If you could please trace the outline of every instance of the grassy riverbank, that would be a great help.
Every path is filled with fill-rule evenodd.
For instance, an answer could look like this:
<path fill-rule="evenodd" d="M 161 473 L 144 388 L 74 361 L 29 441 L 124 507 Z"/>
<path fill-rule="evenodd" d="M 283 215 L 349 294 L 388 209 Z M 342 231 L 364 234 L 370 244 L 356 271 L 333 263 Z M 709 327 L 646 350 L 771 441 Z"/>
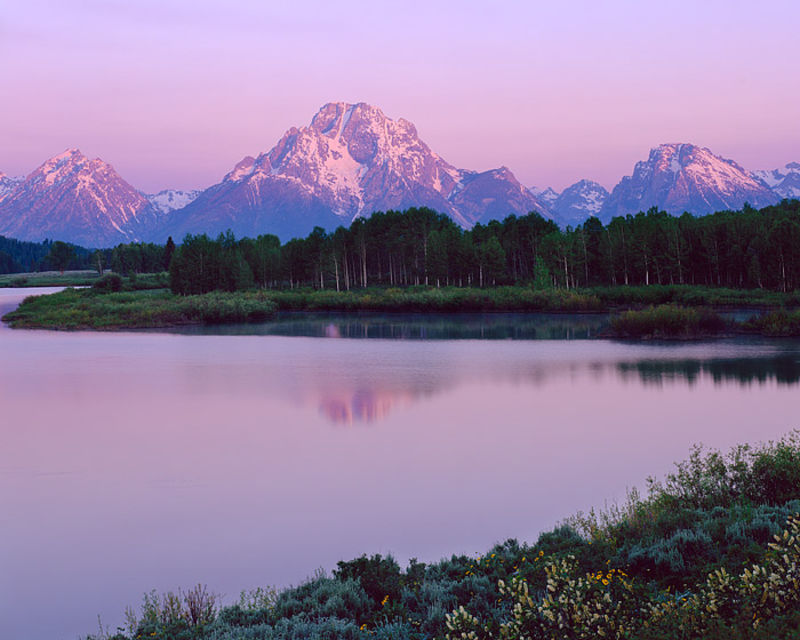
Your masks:
<path fill-rule="evenodd" d="M 93 286 L 100 279 L 115 275 L 109 272 L 101 277 L 96 270 L 76 270 L 63 272 L 53 271 L 7 274 L 0 275 L 0 288 L 70 287 L 86 287 Z M 134 290 L 160 288 L 165 288 L 169 286 L 168 272 L 161 273 L 146 273 L 123 279 L 125 283 L 125 289 Z"/>
<path fill-rule="evenodd" d="M 26 298 L 17 310 L 11 312 L 2 318 L 13 328 L 42 328 L 64 330 L 92 329 L 107 330 L 134 328 L 152 328 L 178 326 L 190 324 L 211 324 L 260 321 L 270 317 L 276 309 L 275 304 L 259 293 L 240 293 L 234 294 L 218 292 L 192 296 L 176 296 L 165 290 L 157 290 L 99 293 L 90 289 L 81 290 L 68 289 L 58 293 Z"/>
<path fill-rule="evenodd" d="M 100 276 L 96 270 L 63 271 L 52 271 L 6 274 L 0 275 L 0 288 L 56 287 L 66 287 L 91 286 Z"/>
<path fill-rule="evenodd" d="M 207 294 L 200 296 L 178 296 L 159 288 L 167 285 L 167 274 L 149 274 L 127 279 L 111 274 L 94 280 L 91 289 L 53 295 L 49 298 L 25 300 L 19 309 L 5 317 L 12 327 L 64 329 L 79 328 L 100 329 L 159 327 L 202 322 L 239 322 L 263 318 L 273 311 L 301 311 L 434 313 L 479 312 L 617 313 L 608 336 L 630 338 L 687 338 L 711 336 L 727 331 L 746 331 L 768 335 L 800 335 L 800 321 L 793 320 L 798 312 L 769 315 L 770 322 L 755 321 L 745 326 L 735 326 L 724 323 L 709 307 L 720 309 L 746 307 L 768 310 L 797 304 L 799 295 L 760 290 L 736 290 L 683 286 L 621 287 L 576 290 L 517 287 L 472 288 L 446 287 L 371 288 L 339 292 L 313 289 L 261 290 Z M 219 307 L 216 313 L 212 308 L 214 300 Z"/>
<path fill-rule="evenodd" d="M 671 304 L 686 306 L 709 306 L 719 308 L 769 308 L 800 306 L 800 292 L 784 293 L 759 289 L 733 289 L 680 285 L 629 286 L 577 289 L 538 289 L 522 286 L 504 286 L 485 288 L 463 287 L 442 287 L 372 288 L 338 292 L 331 290 L 297 289 L 268 291 L 280 310 L 370 311 L 439 312 L 492 312 L 496 311 L 521 312 L 603 312 L 654 305 Z"/>
<path fill-rule="evenodd" d="M 737 327 L 736 323 L 726 321 L 717 313 L 708 307 L 694 308 L 684 307 L 671 304 L 664 304 L 643 309 L 627 311 L 613 316 L 610 321 L 609 336 L 628 339 L 694 339 L 718 336 L 726 331 L 733 332 Z"/>
<path fill-rule="evenodd" d="M 697 448 L 662 481 L 649 481 L 646 497 L 631 491 L 626 502 L 603 511 L 578 514 L 530 544 L 509 540 L 475 556 L 457 555 L 429 564 L 413 560 L 403 569 L 393 558 L 376 555 L 340 562 L 331 576 L 321 573 L 297 587 L 278 592 L 270 587 L 242 594 L 238 603 L 222 607 L 219 599 L 200 586 L 185 592 L 147 595 L 139 612 L 128 610 L 126 626 L 113 638 L 124 640 L 137 638 L 230 640 L 237 639 L 286 640 L 298 638 L 400 639 L 529 637 L 538 640 L 556 638 L 593 639 L 598 637 L 655 640 L 702 638 L 706 640 L 795 638 L 800 624 L 800 516 L 792 516 L 800 510 L 800 432 L 793 432 L 781 441 L 752 447 L 740 446 L 726 454 Z M 113 637 L 102 630 L 95 638 Z"/>

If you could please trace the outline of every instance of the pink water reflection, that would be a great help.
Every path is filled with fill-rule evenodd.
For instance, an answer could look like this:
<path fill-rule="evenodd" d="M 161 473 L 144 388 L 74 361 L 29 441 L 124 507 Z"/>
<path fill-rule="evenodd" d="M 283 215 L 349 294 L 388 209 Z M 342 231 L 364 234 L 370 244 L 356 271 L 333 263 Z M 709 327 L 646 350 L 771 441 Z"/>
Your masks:
<path fill-rule="evenodd" d="M 666 470 L 698 440 L 717 447 L 779 436 L 797 424 L 797 388 L 768 375 L 763 383 L 743 383 L 701 372 L 690 385 L 678 372 L 643 385 L 642 376 L 619 365 L 658 359 L 703 361 L 715 357 L 751 359 L 778 352 L 786 346 L 718 344 L 651 348 L 602 342 L 407 342 L 266 337 L 20 332 L 0 329 L 0 438 L 0 523 L 4 543 L 0 548 L 0 637 L 72 638 L 94 630 L 98 613 L 114 628 L 126 604 L 138 604 L 144 591 L 205 583 L 231 597 L 254 585 L 297 583 L 320 567 L 331 569 L 336 561 L 375 551 L 431 561 L 454 552 L 476 552 L 510 536 L 529 540 L 567 515 L 624 495 L 626 487 Z"/>

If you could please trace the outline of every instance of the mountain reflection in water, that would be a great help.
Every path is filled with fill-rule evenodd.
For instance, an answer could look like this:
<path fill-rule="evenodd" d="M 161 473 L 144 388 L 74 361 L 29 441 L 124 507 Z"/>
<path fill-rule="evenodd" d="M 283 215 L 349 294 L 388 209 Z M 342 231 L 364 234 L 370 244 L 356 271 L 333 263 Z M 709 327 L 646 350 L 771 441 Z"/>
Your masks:
<path fill-rule="evenodd" d="M 536 388 L 559 378 L 584 376 L 600 379 L 606 376 L 615 377 L 624 382 L 638 381 L 645 385 L 684 384 L 690 387 L 696 386 L 702 379 L 707 379 L 717 386 L 736 384 L 745 386 L 775 382 L 779 385 L 797 385 L 800 381 L 800 358 L 790 355 L 765 357 L 718 359 L 675 359 L 627 361 L 613 363 L 599 362 L 578 364 L 567 362 L 529 363 L 525 366 L 511 367 L 504 372 L 496 371 L 491 374 L 494 380 Z M 320 413 L 333 423 L 343 425 L 378 422 L 399 406 L 406 406 L 416 401 L 451 388 L 476 376 L 464 372 L 459 376 L 439 380 L 432 386 L 421 387 L 410 380 L 398 386 L 398 380 L 376 379 L 371 382 L 361 379 L 354 388 L 331 388 L 324 384 L 317 388 Z"/>
<path fill-rule="evenodd" d="M 0 462 L 3 545 L 0 549 L 0 638 L 50 639 L 82 636 L 93 628 L 99 613 L 112 629 L 123 622 L 122 609 L 153 588 L 164 591 L 201 583 L 228 595 L 266 584 L 293 585 L 314 571 L 366 553 L 392 553 L 404 565 L 412 556 L 428 563 L 451 553 L 473 553 L 512 536 L 530 542 L 565 516 L 617 498 L 651 474 L 662 475 L 698 441 L 719 448 L 780 437 L 796 425 L 800 341 L 743 340 L 644 344 L 589 339 L 605 318 L 505 314 L 464 317 L 339 316 L 320 314 L 258 325 L 193 329 L 180 332 L 61 332 L 0 329 Z M 0 308 L 9 308 L 32 291 L 0 292 Z"/>
<path fill-rule="evenodd" d="M 319 312 L 315 313 L 281 313 L 271 322 L 246 325 L 193 327 L 177 331 L 182 334 L 201 335 L 271 336 L 396 341 L 430 341 L 430 349 L 415 350 L 415 362 L 399 364 L 391 358 L 396 346 L 376 347 L 377 360 L 355 366 L 345 359 L 323 361 L 323 375 L 307 375 L 304 381 L 294 377 L 294 387 L 287 394 L 317 405 L 321 415 L 336 425 L 374 424 L 396 409 L 471 381 L 480 380 L 539 386 L 564 376 L 613 377 L 625 382 L 637 380 L 647 386 L 685 383 L 692 387 L 706 376 L 714 385 L 768 383 L 795 385 L 800 381 L 800 347 L 797 342 L 742 338 L 702 342 L 655 342 L 641 343 L 602 341 L 587 343 L 585 351 L 555 347 L 559 343 L 590 340 L 608 325 L 607 314 L 486 313 L 482 314 L 408 314 Z M 442 341 L 482 341 L 480 361 L 442 367 L 441 357 L 448 362 L 452 352 Z M 506 341 L 536 342 L 537 347 L 501 348 L 498 343 Z M 752 313 L 745 310 L 727 315 L 746 317 Z M 410 373 L 405 365 L 413 365 Z"/>

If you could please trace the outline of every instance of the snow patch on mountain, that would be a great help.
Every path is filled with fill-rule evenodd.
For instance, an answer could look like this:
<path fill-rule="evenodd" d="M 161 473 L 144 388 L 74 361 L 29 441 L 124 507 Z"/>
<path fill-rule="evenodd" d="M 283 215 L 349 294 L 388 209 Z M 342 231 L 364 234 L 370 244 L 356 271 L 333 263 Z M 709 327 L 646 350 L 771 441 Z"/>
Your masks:
<path fill-rule="evenodd" d="M 289 129 L 270 151 L 242 159 L 219 183 L 206 190 L 177 214 L 171 235 L 202 231 L 213 232 L 230 227 L 238 235 L 271 232 L 287 237 L 307 234 L 315 224 L 330 229 L 376 211 L 398 210 L 425 206 L 446 214 L 463 227 L 513 214 L 523 215 L 534 209 L 548 216 L 547 207 L 524 188 L 507 168 L 478 172 L 456 168 L 430 149 L 420 138 L 414 125 L 403 118 L 392 120 L 376 107 L 363 103 L 332 102 L 325 105 L 314 115 L 309 126 Z"/>
<path fill-rule="evenodd" d="M 549 206 L 551 206 L 557 199 L 560 194 L 550 187 L 540 188 L 534 186 L 529 188 L 530 193 L 539 200 Z"/>
<path fill-rule="evenodd" d="M 781 198 L 793 199 L 794 198 L 800 198 L 800 163 L 794 162 L 789 162 L 782 168 L 770 170 L 757 170 L 751 174 L 770 188 Z"/>
<path fill-rule="evenodd" d="M 654 206 L 675 215 L 688 211 L 696 215 L 703 215 L 724 209 L 739 209 L 746 202 L 755 207 L 762 207 L 776 202 L 778 198 L 763 181 L 756 179 L 735 162 L 713 154 L 709 149 L 682 143 L 678 144 L 664 144 L 652 149 L 647 160 L 636 163 L 633 174 L 625 177 L 617 184 L 599 211 L 599 216 L 605 221 L 615 216 L 622 216 L 648 210 Z"/>
<path fill-rule="evenodd" d="M 0 201 L 0 234 L 26 240 L 40 241 L 47 238 L 64 240 L 88 246 L 106 246 L 139 238 L 141 232 L 152 220 L 155 214 L 151 205 L 144 197 L 118 175 L 112 166 L 97 158 L 90 159 L 74 148 L 50 158 L 28 176 Z"/>
<path fill-rule="evenodd" d="M 2 201 L 5 197 L 11 193 L 24 181 L 25 177 L 23 176 L 9 176 L 4 173 L 0 172 L 0 201 Z"/>
<path fill-rule="evenodd" d="M 200 190 L 189 190 L 189 191 L 173 189 L 166 189 L 154 194 L 142 194 L 160 214 L 167 214 L 172 211 L 180 209 L 186 206 L 194 200 L 201 192 Z"/>
<path fill-rule="evenodd" d="M 603 186 L 596 182 L 584 179 L 568 187 L 551 203 L 551 208 L 556 219 L 561 226 L 575 226 L 584 222 L 587 218 L 598 215 L 609 194 Z"/>

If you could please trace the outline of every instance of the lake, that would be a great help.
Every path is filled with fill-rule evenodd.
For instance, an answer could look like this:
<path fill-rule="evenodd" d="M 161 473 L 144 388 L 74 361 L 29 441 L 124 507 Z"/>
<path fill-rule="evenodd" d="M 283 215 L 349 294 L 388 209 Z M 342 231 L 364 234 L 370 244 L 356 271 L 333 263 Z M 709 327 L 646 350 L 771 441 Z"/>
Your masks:
<path fill-rule="evenodd" d="M 125 605 L 139 606 L 143 592 L 206 584 L 231 602 L 242 589 L 266 585 L 288 586 L 364 553 L 392 553 L 404 564 L 411 556 L 429 562 L 454 553 L 478 553 L 511 536 L 528 542 L 572 513 L 624 498 L 627 487 L 643 487 L 647 475 L 663 475 L 699 441 L 716 448 L 778 438 L 799 425 L 800 341 L 751 339 L 641 344 L 591 339 L 606 320 L 603 316 L 510 315 L 408 316 L 322 314 L 313 316 L 287 315 L 264 325 L 198 328 L 177 332 L 67 333 L 0 329 L 0 475 L 0 638 L 73 639 L 97 630 L 97 614 L 112 628 L 122 623 Z M 0 289 L 0 313 L 12 309 L 30 290 Z"/>

